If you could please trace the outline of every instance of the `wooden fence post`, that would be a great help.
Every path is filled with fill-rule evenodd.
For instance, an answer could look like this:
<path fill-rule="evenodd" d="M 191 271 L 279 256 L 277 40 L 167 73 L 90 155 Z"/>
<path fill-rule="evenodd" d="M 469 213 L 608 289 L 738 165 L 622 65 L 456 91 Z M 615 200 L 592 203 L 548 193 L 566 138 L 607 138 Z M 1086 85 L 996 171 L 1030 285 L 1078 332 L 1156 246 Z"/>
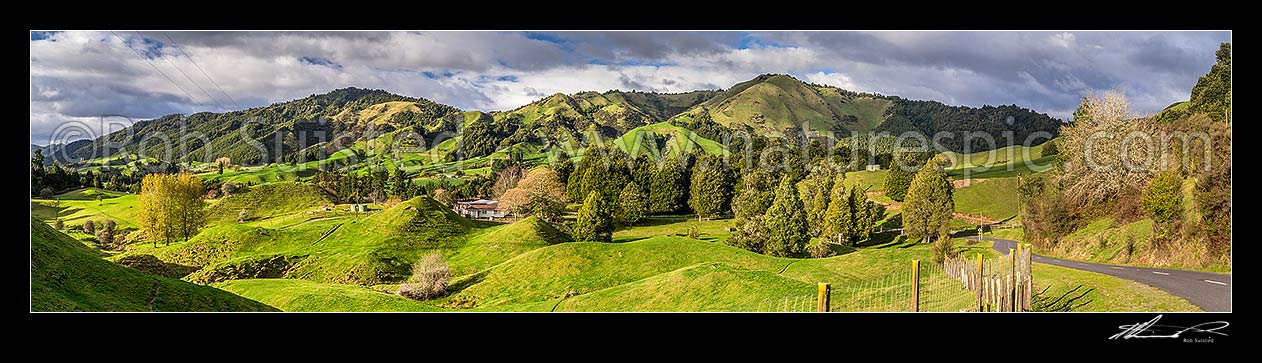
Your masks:
<path fill-rule="evenodd" d="M 983 269 L 983 256 L 979 253 L 977 256 L 976 271 L 975 270 L 976 281 L 975 279 L 977 295 L 977 310 L 978 312 L 982 311 L 984 302 L 984 292 Z"/>
<path fill-rule="evenodd" d="M 1010 269 L 1010 273 L 1007 282 L 1007 289 L 1004 290 L 1006 300 L 1009 300 L 1008 311 L 1016 311 L 1015 296 L 1016 291 L 1015 278 L 1016 269 L 1015 264 L 1015 252 L 1013 249 L 1009 249 L 1008 262 Z"/>
<path fill-rule="evenodd" d="M 831 288 L 829 283 L 820 282 L 818 285 L 817 310 L 819 312 L 830 312 L 830 293 Z"/>
<path fill-rule="evenodd" d="M 919 288 L 920 276 L 919 260 L 912 260 L 912 281 L 911 304 L 911 312 L 919 312 L 919 306 L 920 292 Z"/>

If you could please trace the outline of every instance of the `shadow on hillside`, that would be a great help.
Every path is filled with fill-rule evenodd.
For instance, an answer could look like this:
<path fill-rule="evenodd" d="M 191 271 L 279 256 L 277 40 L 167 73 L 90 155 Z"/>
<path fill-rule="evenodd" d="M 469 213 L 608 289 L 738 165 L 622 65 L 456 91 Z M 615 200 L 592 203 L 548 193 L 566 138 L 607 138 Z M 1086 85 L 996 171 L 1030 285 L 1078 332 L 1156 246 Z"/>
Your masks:
<path fill-rule="evenodd" d="M 902 228 L 902 214 L 898 214 L 888 218 L 879 225 L 879 227 L 886 228 Z"/>
<path fill-rule="evenodd" d="M 449 285 L 446 292 L 450 295 L 456 294 L 471 286 L 483 281 L 486 277 L 487 271 L 482 271 L 456 281 Z"/>
<path fill-rule="evenodd" d="M 858 251 L 858 249 L 854 247 L 848 246 L 844 246 L 836 244 L 829 244 L 830 248 L 832 252 L 832 256 L 840 256 L 852 253 Z"/>
<path fill-rule="evenodd" d="M 644 219 L 635 224 L 636 227 L 658 226 L 683 222 L 696 219 L 692 216 L 686 215 L 659 215 L 657 216 L 651 216 Z"/>
<path fill-rule="evenodd" d="M 863 248 L 872 247 L 881 248 L 885 248 L 890 246 L 892 242 L 896 241 L 899 234 L 896 232 L 888 231 L 886 232 L 881 232 L 875 233 L 867 240 L 859 243 L 854 247 Z"/>

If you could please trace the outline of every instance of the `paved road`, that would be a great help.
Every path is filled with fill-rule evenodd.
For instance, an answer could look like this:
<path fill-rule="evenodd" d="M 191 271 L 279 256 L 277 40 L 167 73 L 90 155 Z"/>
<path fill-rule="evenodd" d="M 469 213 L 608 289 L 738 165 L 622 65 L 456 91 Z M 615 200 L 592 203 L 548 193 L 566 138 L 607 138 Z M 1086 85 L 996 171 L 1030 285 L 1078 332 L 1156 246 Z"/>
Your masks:
<path fill-rule="evenodd" d="M 1140 282 L 1166 291 L 1185 299 L 1205 311 L 1218 312 L 1231 312 L 1231 275 L 1205 272 L 1169 269 L 1110 265 L 1066 260 L 1037 255 L 1033 255 L 1031 261 L 1052 265 L 1104 274 Z M 994 242 L 993 248 L 1001 253 L 1006 255 L 1010 249 L 1014 249 L 1017 241 L 985 237 L 982 239 Z M 976 239 L 976 236 L 964 238 Z"/>

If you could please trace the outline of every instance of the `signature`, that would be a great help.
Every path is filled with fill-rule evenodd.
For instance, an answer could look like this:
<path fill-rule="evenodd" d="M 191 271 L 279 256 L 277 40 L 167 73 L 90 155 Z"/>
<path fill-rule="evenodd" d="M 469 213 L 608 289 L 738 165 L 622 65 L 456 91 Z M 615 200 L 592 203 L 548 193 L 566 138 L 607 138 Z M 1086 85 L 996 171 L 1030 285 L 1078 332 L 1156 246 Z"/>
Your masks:
<path fill-rule="evenodd" d="M 1130 324 L 1118 326 L 1123 330 L 1108 339 L 1154 338 L 1172 338 L 1176 339 L 1185 333 L 1195 333 L 1214 334 L 1226 336 L 1224 332 L 1217 331 L 1228 326 L 1229 323 L 1222 321 L 1217 321 L 1198 324 L 1190 327 L 1184 327 L 1169 325 L 1160 325 L 1156 323 L 1162 318 L 1162 315 L 1157 315 L 1156 317 L 1144 323 Z"/>

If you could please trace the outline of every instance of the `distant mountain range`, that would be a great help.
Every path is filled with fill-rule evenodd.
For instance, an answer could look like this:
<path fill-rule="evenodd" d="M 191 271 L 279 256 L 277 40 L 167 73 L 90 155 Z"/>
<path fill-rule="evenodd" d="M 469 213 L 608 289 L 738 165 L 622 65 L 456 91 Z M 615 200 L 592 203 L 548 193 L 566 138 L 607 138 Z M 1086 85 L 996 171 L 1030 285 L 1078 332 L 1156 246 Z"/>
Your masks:
<path fill-rule="evenodd" d="M 445 133 L 461 135 L 464 157 L 484 156 L 524 141 L 550 142 L 593 133 L 613 139 L 639 127 L 664 122 L 691 128 L 692 122 L 705 117 L 723 127 L 769 135 L 800 134 L 803 124 L 813 131 L 830 131 L 839 136 L 868 131 L 899 133 L 915 130 L 930 135 L 939 131 L 987 131 L 998 137 L 1002 131 L 1013 131 L 1016 144 L 1032 132 L 1043 131 L 1056 135 L 1061 122 L 1047 115 L 1013 105 L 976 108 L 945 105 L 939 102 L 909 100 L 894 96 L 854 92 L 830 86 L 808 84 L 790 76 L 768 74 L 719 91 L 704 90 L 682 93 L 627 92 L 619 91 L 555 94 L 510 111 L 466 111 L 424 99 L 393 94 L 382 90 L 348 88 L 251 109 L 220 113 L 204 112 L 187 115 L 169 115 L 136 123 L 129 128 L 90 141 L 84 140 L 44 148 L 50 159 L 93 159 L 125 150 L 158 157 L 169 152 L 200 160 L 228 156 L 238 163 L 251 164 L 301 156 L 318 157 L 354 143 L 371 130 L 382 132 L 408 129 L 426 138 Z M 943 140 L 946 148 L 959 151 L 966 145 L 962 140 Z M 974 151 L 989 147 L 975 142 Z M 167 134 L 169 141 L 151 135 Z M 543 134 L 549 140 L 536 140 Z"/>

